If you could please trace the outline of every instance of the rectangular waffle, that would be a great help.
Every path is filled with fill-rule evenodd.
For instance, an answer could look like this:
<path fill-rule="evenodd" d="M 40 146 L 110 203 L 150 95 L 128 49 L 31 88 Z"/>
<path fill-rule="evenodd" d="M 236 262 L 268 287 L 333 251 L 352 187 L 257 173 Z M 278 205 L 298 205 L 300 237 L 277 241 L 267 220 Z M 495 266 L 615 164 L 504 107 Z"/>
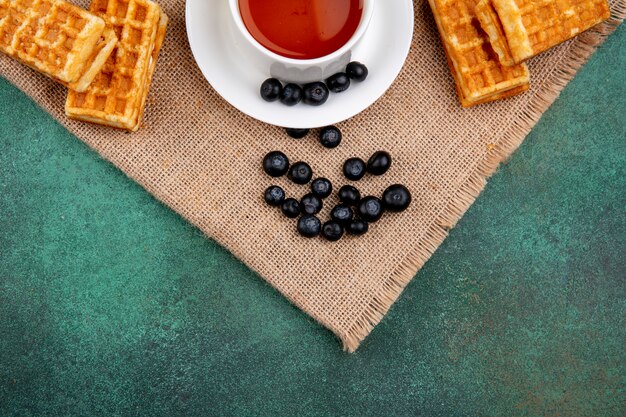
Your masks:
<path fill-rule="evenodd" d="M 115 49 L 94 81 L 84 93 L 69 90 L 66 105 L 66 114 L 69 118 L 135 131 L 139 128 L 149 86 L 156 63 L 158 53 L 164 37 L 167 18 L 156 3 L 149 0 L 94 0 L 90 7 L 90 11 L 103 18 L 117 33 L 119 41 Z"/>
<path fill-rule="evenodd" d="M 60 82 L 69 84 L 78 82 L 84 76 L 96 48 L 102 37 L 105 27 L 104 20 L 78 7 L 63 0 L 0 0 L 0 50 L 10 56 Z M 90 81 L 87 76 L 80 84 Z"/>
<path fill-rule="evenodd" d="M 528 89 L 529 77 L 528 69 L 524 64 L 509 66 L 502 65 L 491 47 L 487 36 L 479 26 L 474 10 L 475 5 L 478 0 L 428 0 L 434 15 L 444 47 L 452 74 L 455 80 L 458 94 L 462 105 L 466 107 L 512 96 Z"/>
<path fill-rule="evenodd" d="M 610 17 L 610 11 L 607 0 L 484 0 L 479 3 L 476 10 L 482 27 L 489 35 L 492 45 L 500 57 L 510 55 L 514 63 L 519 63 L 569 39 Z"/>

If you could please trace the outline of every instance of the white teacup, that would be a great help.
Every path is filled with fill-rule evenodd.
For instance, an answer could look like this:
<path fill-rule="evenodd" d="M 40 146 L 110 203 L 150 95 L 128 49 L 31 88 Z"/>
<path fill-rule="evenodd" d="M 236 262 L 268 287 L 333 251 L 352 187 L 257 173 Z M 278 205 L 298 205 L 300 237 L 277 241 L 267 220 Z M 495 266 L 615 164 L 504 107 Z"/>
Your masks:
<path fill-rule="evenodd" d="M 285 82 L 289 82 L 301 84 L 324 80 L 335 73 L 344 71 L 346 66 L 351 60 L 353 48 L 358 44 L 367 30 L 371 19 L 375 0 L 363 0 L 363 9 L 361 19 L 354 34 L 342 47 L 330 54 L 319 58 L 311 59 L 295 59 L 282 56 L 271 51 L 260 44 L 248 31 L 243 21 L 239 8 L 239 0 L 229 0 L 230 13 L 233 21 L 233 29 L 236 44 L 255 62 L 257 66 L 266 71 L 273 77 Z"/>

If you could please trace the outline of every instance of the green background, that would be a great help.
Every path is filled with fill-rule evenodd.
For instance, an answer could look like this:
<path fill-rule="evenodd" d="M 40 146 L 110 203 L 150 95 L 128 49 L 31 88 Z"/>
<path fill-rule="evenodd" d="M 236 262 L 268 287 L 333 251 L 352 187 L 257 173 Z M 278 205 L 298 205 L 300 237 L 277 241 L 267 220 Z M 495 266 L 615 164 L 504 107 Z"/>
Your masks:
<path fill-rule="evenodd" d="M 619 416 L 625 409 L 626 188 L 626 30 L 622 27 L 600 49 L 534 129 L 518 152 L 502 167 L 475 204 L 355 355 L 344 354 L 333 335 L 313 322 L 218 245 L 209 240 L 80 142 L 6 81 L 0 80 L 0 416 L 220 415 L 225 416 L 365 415 L 380 416 L 508 416 L 512 415 Z"/>

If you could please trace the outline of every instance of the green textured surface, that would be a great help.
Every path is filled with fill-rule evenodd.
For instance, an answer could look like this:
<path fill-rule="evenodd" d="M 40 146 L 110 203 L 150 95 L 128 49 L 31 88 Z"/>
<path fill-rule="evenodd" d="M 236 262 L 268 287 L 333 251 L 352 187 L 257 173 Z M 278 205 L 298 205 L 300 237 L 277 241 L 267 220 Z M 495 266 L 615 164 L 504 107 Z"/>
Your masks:
<path fill-rule="evenodd" d="M 344 354 L 335 338 L 295 308 L 230 255 L 153 198 L 67 132 L 14 87 L 0 79 L 0 416 L 222 415 L 237 416 L 353 415 L 392 416 L 507 416 L 512 415 L 619 416 L 625 411 L 626 223 L 626 30 L 622 28 L 602 47 L 543 118 L 514 157 L 504 165 L 469 212 L 356 354 Z"/>

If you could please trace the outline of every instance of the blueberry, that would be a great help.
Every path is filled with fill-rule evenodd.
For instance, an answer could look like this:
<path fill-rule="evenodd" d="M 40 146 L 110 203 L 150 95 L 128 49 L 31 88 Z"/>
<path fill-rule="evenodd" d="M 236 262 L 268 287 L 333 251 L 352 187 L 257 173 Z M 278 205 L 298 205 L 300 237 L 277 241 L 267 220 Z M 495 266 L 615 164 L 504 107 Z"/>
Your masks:
<path fill-rule="evenodd" d="M 334 221 L 327 221 L 322 227 L 322 236 L 329 241 L 338 241 L 342 237 L 344 233 L 344 229 L 342 225 L 338 222 Z"/>
<path fill-rule="evenodd" d="M 332 183 L 328 179 L 324 178 L 316 178 L 311 184 L 311 190 L 314 195 L 322 199 L 328 197 L 332 192 Z"/>
<path fill-rule="evenodd" d="M 301 235 L 308 238 L 312 238 L 318 236 L 321 230 L 321 222 L 316 216 L 312 215 L 303 215 L 298 221 L 297 225 L 297 229 L 300 234 Z"/>
<path fill-rule="evenodd" d="M 383 196 L 383 203 L 385 209 L 393 212 L 400 212 L 405 210 L 410 204 L 412 200 L 411 195 L 409 191 L 405 186 L 398 184 L 394 184 L 389 187 L 384 191 Z"/>
<path fill-rule="evenodd" d="M 295 139 L 300 139 L 304 137 L 309 133 L 309 129 L 286 128 L 286 133 L 291 137 Z"/>
<path fill-rule="evenodd" d="M 297 184 L 307 184 L 311 180 L 312 176 L 312 169 L 307 163 L 303 162 L 295 162 L 291 167 L 288 174 L 288 178 Z"/>
<path fill-rule="evenodd" d="M 367 196 L 362 199 L 359 203 L 357 210 L 359 215 L 361 219 L 367 222 L 375 222 L 379 220 L 382 216 L 383 212 L 383 205 L 381 200 L 375 197 L 371 196 Z"/>
<path fill-rule="evenodd" d="M 285 193 L 283 189 L 278 186 L 274 185 L 267 188 L 264 195 L 265 202 L 269 205 L 274 207 L 278 206 L 282 204 L 285 198 Z"/>
<path fill-rule="evenodd" d="M 346 68 L 346 72 L 349 78 L 360 82 L 365 80 L 368 75 L 368 70 L 366 66 L 358 62 L 350 62 Z"/>
<path fill-rule="evenodd" d="M 286 198 L 282 204 L 281 210 L 284 215 L 289 218 L 297 218 L 300 214 L 300 204 L 296 199 L 292 198 Z"/>
<path fill-rule="evenodd" d="M 326 102 L 329 96 L 329 91 L 326 85 L 322 82 L 315 82 L 304 85 L 303 103 L 314 106 L 320 106 Z"/>
<path fill-rule="evenodd" d="M 302 89 L 298 84 L 289 83 L 283 87 L 283 89 L 280 95 L 280 101 L 285 105 L 289 106 L 293 106 L 299 103 L 302 99 L 303 95 Z"/>
<path fill-rule="evenodd" d="M 278 100 L 281 95 L 283 89 L 282 85 L 279 80 L 273 78 L 269 78 L 263 82 L 260 88 L 260 94 L 263 99 L 268 102 L 272 102 Z"/>
<path fill-rule="evenodd" d="M 354 187 L 349 185 L 345 185 L 340 188 L 338 194 L 339 200 L 343 203 L 349 206 L 356 206 L 360 200 L 361 196 L 359 191 Z"/>
<path fill-rule="evenodd" d="M 328 126 L 321 129 L 319 139 L 321 144 L 325 147 L 330 149 L 335 148 L 341 143 L 342 137 L 342 133 L 337 127 L 333 126 Z"/>
<path fill-rule="evenodd" d="M 367 165 L 367 171 L 373 175 L 382 175 L 387 172 L 391 165 L 392 161 L 391 155 L 385 151 L 376 151 L 369 159 Z"/>
<path fill-rule="evenodd" d="M 343 166 L 343 172 L 346 178 L 353 181 L 357 181 L 361 179 L 365 175 L 366 171 L 366 165 L 364 161 L 359 158 L 351 158 L 346 160 Z"/>
<path fill-rule="evenodd" d="M 334 207 L 331 211 L 330 215 L 332 219 L 342 224 L 342 225 L 346 225 L 350 223 L 353 219 L 354 215 L 353 210 L 345 204 L 339 204 Z"/>
<path fill-rule="evenodd" d="M 369 227 L 368 223 L 364 221 L 359 219 L 356 219 L 349 223 L 347 227 L 347 231 L 350 235 L 359 236 L 360 236 L 368 232 Z"/>
<path fill-rule="evenodd" d="M 289 166 L 289 161 L 287 156 L 283 153 L 279 151 L 274 151 L 269 153 L 264 157 L 263 164 L 264 169 L 267 174 L 273 177 L 279 177 L 283 175 L 288 172 Z"/>
<path fill-rule="evenodd" d="M 300 209 L 302 213 L 307 214 L 317 214 L 322 208 L 323 204 L 321 199 L 311 193 L 309 193 L 302 197 L 300 204 Z"/>
<path fill-rule="evenodd" d="M 334 93 L 338 93 L 342 92 L 346 90 L 350 87 L 350 79 L 346 73 L 340 72 L 329 77 L 326 81 L 329 90 Z"/>

